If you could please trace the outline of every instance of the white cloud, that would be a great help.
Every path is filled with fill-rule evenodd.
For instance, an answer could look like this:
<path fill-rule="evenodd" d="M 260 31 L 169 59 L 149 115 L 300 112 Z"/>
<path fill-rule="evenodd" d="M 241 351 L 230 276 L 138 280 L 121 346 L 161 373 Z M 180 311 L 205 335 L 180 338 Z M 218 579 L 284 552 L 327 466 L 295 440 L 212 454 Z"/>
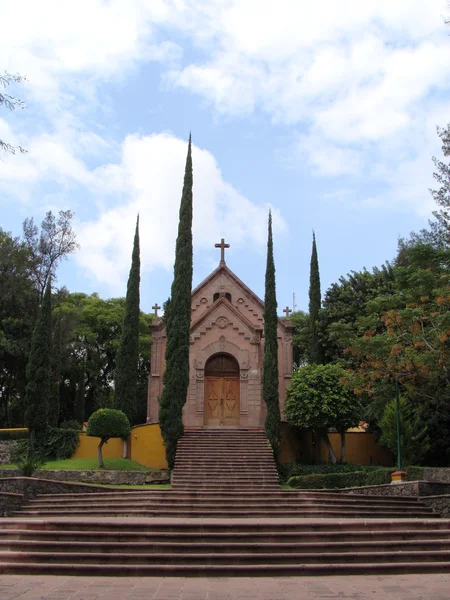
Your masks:
<path fill-rule="evenodd" d="M 436 118 L 445 111 L 450 84 L 450 38 L 442 17 L 448 9 L 445 0 L 435 0 L 425 3 L 420 0 L 380 0 L 372 2 L 325 0 L 319 3 L 312 0 L 281 0 L 277 2 L 256 0 L 187 2 L 194 15 L 185 27 L 203 52 L 202 56 L 181 67 L 169 69 L 165 79 L 173 86 L 180 86 L 204 97 L 221 113 L 239 117 L 261 108 L 275 122 L 303 129 L 298 146 L 302 160 L 308 157 L 314 172 L 322 176 L 348 175 L 363 166 L 370 172 L 375 157 L 379 160 L 386 147 L 404 145 L 419 158 L 423 149 L 423 121 L 433 95 L 441 99 L 433 108 Z"/>
<path fill-rule="evenodd" d="M 186 141 L 166 133 L 146 137 L 128 136 L 124 142 L 120 164 L 110 165 L 97 170 L 93 175 L 97 180 L 104 180 L 104 174 L 114 172 L 114 179 L 117 183 L 116 193 L 123 195 L 122 202 L 114 208 L 103 211 L 97 219 L 79 224 L 78 231 L 81 249 L 75 257 L 87 274 L 109 286 L 112 292 L 121 292 L 129 265 L 136 214 L 140 213 L 140 232 L 141 260 L 143 273 L 159 266 L 169 270 L 173 267 L 176 234 L 187 147 Z M 233 246 L 252 245 L 262 245 L 266 244 L 267 206 L 258 206 L 245 197 L 224 180 L 215 160 L 209 152 L 193 145 L 194 211 L 193 233 L 196 249 L 211 248 L 218 239 L 225 236 L 233 242 Z M 276 210 L 274 225 L 279 231 L 285 231 L 285 223 Z"/>

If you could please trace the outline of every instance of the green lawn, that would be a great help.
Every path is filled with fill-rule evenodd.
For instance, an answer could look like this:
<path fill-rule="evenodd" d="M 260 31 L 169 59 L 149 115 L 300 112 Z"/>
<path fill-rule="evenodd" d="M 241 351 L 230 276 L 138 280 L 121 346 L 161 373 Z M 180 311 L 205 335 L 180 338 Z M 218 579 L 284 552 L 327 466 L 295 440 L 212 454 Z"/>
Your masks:
<path fill-rule="evenodd" d="M 41 468 L 45 470 L 99 470 L 98 462 L 96 458 L 79 458 L 77 459 L 71 459 L 52 461 L 47 462 Z M 109 470 L 128 471 L 155 471 L 155 469 L 142 465 L 130 459 L 104 458 L 105 469 Z M 18 468 L 14 465 L 0 465 L 0 468 Z"/>
<path fill-rule="evenodd" d="M 156 491 L 161 490 L 172 489 L 172 484 L 163 484 L 141 485 L 130 485 L 122 484 L 118 485 L 112 484 L 95 484 L 96 486 L 109 489 L 115 488 L 132 489 L 138 489 L 150 491 Z"/>

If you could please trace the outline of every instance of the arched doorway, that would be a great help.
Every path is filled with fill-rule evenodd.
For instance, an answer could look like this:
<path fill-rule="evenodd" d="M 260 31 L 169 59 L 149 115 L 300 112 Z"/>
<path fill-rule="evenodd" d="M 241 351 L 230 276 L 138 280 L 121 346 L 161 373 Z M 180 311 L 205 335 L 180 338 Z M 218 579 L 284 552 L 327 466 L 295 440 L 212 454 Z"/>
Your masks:
<path fill-rule="evenodd" d="M 239 385 L 239 365 L 236 360 L 231 355 L 225 354 L 216 354 L 209 359 L 205 366 L 205 392 L 204 421 L 205 425 L 214 426 L 235 426 L 239 425 L 240 408 Z"/>

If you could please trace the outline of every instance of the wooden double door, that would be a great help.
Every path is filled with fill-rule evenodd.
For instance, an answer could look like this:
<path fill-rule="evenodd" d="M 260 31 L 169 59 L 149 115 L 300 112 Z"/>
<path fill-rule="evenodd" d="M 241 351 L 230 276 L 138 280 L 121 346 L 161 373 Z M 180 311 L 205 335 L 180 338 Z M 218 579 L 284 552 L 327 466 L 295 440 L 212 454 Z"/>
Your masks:
<path fill-rule="evenodd" d="M 204 421 L 205 425 L 216 426 L 235 426 L 239 425 L 240 410 L 240 396 L 239 365 L 235 359 L 229 355 L 223 354 L 219 354 L 212 357 L 205 366 L 205 392 Z"/>
<path fill-rule="evenodd" d="M 221 377 L 207 376 L 205 380 L 205 425 L 216 426 L 234 426 L 239 425 L 239 416 L 240 412 L 239 401 L 239 378 L 235 377 Z"/>

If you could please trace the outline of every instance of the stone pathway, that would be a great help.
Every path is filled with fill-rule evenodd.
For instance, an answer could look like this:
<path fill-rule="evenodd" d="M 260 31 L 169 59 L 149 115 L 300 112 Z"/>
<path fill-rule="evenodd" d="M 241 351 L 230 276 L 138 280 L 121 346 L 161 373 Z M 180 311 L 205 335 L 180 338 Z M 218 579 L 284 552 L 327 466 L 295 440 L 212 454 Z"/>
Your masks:
<path fill-rule="evenodd" d="M 450 593 L 450 574 L 433 575 L 357 576 L 286 578 L 106 578 L 42 576 L 43 577 L 0 575 L 0 600 L 35 600 L 39 599 L 64 600 L 121 600 L 125 599 L 134 600 L 312 600 L 316 599 L 327 600 L 341 599 L 366 600 L 370 599 L 391 600 L 448 600 Z"/>

